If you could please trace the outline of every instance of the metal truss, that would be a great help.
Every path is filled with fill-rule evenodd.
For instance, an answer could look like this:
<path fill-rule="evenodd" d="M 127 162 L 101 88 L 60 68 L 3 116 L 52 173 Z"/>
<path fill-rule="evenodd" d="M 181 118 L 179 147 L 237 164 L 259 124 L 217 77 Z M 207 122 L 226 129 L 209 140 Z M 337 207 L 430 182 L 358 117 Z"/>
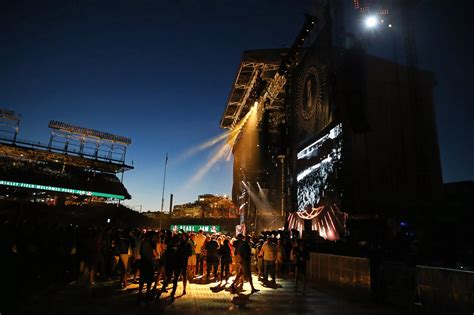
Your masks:
<path fill-rule="evenodd" d="M 48 150 L 60 150 L 67 154 L 70 153 L 77 154 L 80 156 L 88 156 L 96 159 L 107 160 L 111 162 L 117 162 L 124 163 L 126 155 L 127 145 L 122 142 L 116 142 L 112 140 L 96 137 L 58 129 L 52 129 L 48 146 Z"/>

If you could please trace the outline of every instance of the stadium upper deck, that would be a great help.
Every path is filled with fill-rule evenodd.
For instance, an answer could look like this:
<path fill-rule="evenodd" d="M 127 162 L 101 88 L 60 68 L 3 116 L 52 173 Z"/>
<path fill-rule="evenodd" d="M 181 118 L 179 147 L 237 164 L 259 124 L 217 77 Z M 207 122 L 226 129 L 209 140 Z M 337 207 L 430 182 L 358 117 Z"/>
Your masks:
<path fill-rule="evenodd" d="M 108 133 L 103 133 L 107 137 L 101 137 L 102 133 L 94 131 L 93 138 L 87 133 L 88 129 L 65 124 L 52 128 L 49 145 L 16 139 L 17 129 L 13 137 L 4 134 L 0 135 L 0 198 L 20 198 L 32 200 L 32 196 L 42 195 L 41 201 L 50 200 L 62 200 L 79 202 L 130 199 L 131 196 L 117 175 L 133 169 L 133 166 L 125 164 L 125 158 L 126 146 L 131 143 L 130 139 L 117 136 L 117 141 Z M 123 143 L 122 139 L 128 139 L 127 143 Z M 80 134 L 84 129 L 86 133 Z M 116 152 L 117 148 L 122 151 Z"/>

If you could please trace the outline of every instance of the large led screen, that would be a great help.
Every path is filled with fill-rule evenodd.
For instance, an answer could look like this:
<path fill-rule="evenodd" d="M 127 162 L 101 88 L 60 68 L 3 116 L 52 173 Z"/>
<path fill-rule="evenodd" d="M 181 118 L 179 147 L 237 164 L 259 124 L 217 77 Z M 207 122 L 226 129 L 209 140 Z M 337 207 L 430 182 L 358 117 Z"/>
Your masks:
<path fill-rule="evenodd" d="M 339 186 L 338 176 L 339 178 L 342 168 L 342 124 L 338 124 L 322 135 L 317 140 L 297 153 L 297 193 L 298 211 L 302 211 L 324 206 L 340 205 L 342 191 Z"/>

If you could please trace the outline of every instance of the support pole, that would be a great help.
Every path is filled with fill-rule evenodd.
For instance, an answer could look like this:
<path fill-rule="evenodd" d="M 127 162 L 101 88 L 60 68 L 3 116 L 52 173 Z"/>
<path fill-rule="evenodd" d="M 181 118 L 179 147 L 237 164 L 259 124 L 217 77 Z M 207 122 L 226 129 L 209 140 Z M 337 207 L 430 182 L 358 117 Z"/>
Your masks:
<path fill-rule="evenodd" d="M 54 135 L 52 131 L 48 145 L 48 150 L 51 151 L 51 147 L 52 149 Z"/>
<path fill-rule="evenodd" d="M 19 120 L 17 125 L 14 129 L 15 131 L 13 140 L 13 144 L 15 144 L 16 143 L 17 135 L 19 131 L 19 125 L 20 123 Z"/>
<path fill-rule="evenodd" d="M 85 137 L 83 137 L 82 139 L 81 137 L 80 144 L 79 155 L 82 156 L 83 156 L 84 152 Z"/>
<path fill-rule="evenodd" d="M 163 182 L 162 193 L 162 197 L 160 219 L 160 231 L 162 227 L 162 219 L 164 204 L 164 194 L 165 190 L 166 174 L 168 158 L 168 153 L 166 153 L 165 163 L 164 174 Z"/>

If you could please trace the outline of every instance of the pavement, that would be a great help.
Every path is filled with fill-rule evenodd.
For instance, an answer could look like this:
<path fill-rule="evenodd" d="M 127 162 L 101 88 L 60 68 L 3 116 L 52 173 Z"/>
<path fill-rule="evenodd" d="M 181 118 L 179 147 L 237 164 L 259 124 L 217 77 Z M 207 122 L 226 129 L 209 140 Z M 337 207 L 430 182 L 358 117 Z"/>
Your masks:
<path fill-rule="evenodd" d="M 115 315 L 126 314 L 211 314 L 215 315 L 227 313 L 234 314 L 339 314 L 400 314 L 391 308 L 364 302 L 358 302 L 327 294 L 308 287 L 305 294 L 294 291 L 294 282 L 290 280 L 277 279 L 277 287 L 266 287 L 254 277 L 254 285 L 261 291 L 251 294 L 249 283 L 244 283 L 243 290 L 234 295 L 223 287 L 219 286 L 217 282 L 209 283 L 202 282 L 188 283 L 186 295 L 182 296 L 182 285 L 180 281 L 176 294 L 175 301 L 171 302 L 169 295 L 170 291 L 162 294 L 159 300 L 138 299 L 138 285 L 134 284 L 130 285 L 125 289 L 120 289 L 117 281 L 108 281 L 100 282 L 92 286 L 87 286 L 75 284 L 50 288 L 46 291 L 21 306 L 21 313 L 26 314 L 111 314 Z"/>

